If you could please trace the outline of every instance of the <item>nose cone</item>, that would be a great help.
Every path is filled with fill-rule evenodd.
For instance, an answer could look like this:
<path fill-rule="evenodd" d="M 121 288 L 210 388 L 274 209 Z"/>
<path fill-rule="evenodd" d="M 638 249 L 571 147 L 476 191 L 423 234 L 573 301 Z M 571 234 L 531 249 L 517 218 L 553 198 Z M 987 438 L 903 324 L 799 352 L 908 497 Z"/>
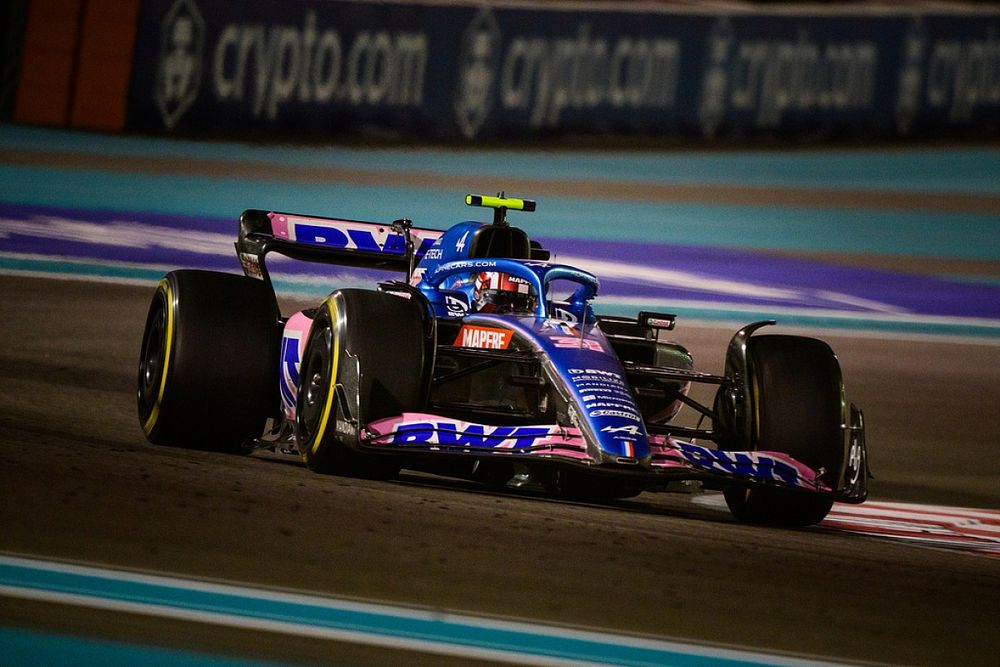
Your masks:
<path fill-rule="evenodd" d="M 539 324 L 536 330 L 537 337 L 576 403 L 583 432 L 589 436 L 588 440 L 600 450 L 594 456 L 599 461 L 627 459 L 621 463 L 637 463 L 649 457 L 650 448 L 642 417 L 617 355 L 597 326 L 588 326 L 581 332 L 579 325 L 549 320 Z"/>
<path fill-rule="evenodd" d="M 611 357 L 613 364 L 608 362 L 606 357 L 586 359 L 588 363 L 567 368 L 568 385 L 575 394 L 581 414 L 581 420 L 587 424 L 592 438 L 606 458 L 622 458 L 640 460 L 649 457 L 649 443 L 640 412 L 633 398 L 623 370 L 616 357 Z"/>

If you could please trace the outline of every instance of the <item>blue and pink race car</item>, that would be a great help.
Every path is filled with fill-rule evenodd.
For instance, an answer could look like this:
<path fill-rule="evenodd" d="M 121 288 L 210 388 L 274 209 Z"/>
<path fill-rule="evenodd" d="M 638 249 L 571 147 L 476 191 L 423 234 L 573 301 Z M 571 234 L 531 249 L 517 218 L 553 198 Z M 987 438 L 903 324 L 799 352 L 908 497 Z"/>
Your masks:
<path fill-rule="evenodd" d="M 748 522 L 797 526 L 821 522 L 834 501 L 864 502 L 869 478 L 862 411 L 846 401 L 839 363 L 828 344 L 813 338 L 755 333 L 773 320 L 748 324 L 731 338 L 722 375 L 695 371 L 691 353 L 667 337 L 676 322 L 674 315 L 641 311 L 635 318 L 599 316 L 592 306 L 601 286 L 597 277 L 579 268 L 550 262 L 550 253 L 506 220 L 508 211 L 534 211 L 533 200 L 469 195 L 466 204 L 493 209 L 493 222 L 463 221 L 443 231 L 413 227 L 408 219 L 385 224 L 250 210 L 242 213 L 236 248 L 245 276 L 187 269 L 167 273 L 157 288 L 149 310 L 139 362 L 138 414 L 144 432 L 152 443 L 239 452 L 261 447 L 297 455 L 314 471 L 384 478 L 407 468 L 472 479 L 499 489 L 519 489 L 593 500 L 609 500 L 696 483 L 723 492 L 734 517 Z M 265 259 L 272 252 L 300 260 L 396 272 L 406 279 L 381 281 L 375 289 L 337 289 L 313 308 L 282 316 Z M 711 387 L 712 401 L 699 402 L 688 394 L 694 382 Z M 680 425 L 675 418 L 684 406 L 699 417 L 695 425 Z"/>

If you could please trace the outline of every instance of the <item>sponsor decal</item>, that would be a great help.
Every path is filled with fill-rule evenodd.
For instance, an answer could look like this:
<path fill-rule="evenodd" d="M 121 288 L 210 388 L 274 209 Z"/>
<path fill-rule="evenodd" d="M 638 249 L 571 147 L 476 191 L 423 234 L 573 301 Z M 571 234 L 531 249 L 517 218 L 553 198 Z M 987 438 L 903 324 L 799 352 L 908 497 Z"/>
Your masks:
<path fill-rule="evenodd" d="M 601 409 L 597 410 L 592 410 L 587 414 L 591 417 L 616 417 L 634 420 L 638 420 L 640 416 L 636 413 L 617 409 Z"/>
<path fill-rule="evenodd" d="M 574 386 L 582 393 L 592 393 L 601 395 L 605 395 L 613 393 L 620 394 L 631 397 L 628 387 L 624 381 L 618 378 L 609 376 L 596 376 L 585 375 L 583 376 L 570 376 L 570 379 Z"/>
<path fill-rule="evenodd" d="M 596 392 L 605 393 L 617 391 L 624 391 L 626 388 L 624 383 L 616 383 L 591 380 L 580 382 L 575 382 L 574 385 L 581 391 Z"/>
<path fill-rule="evenodd" d="M 390 444 L 434 444 L 451 447 L 488 448 L 529 448 L 542 438 L 562 433 L 559 426 L 492 426 L 456 421 L 431 421 L 404 422 L 397 425 L 391 434 Z"/>
<path fill-rule="evenodd" d="M 549 339 L 557 348 L 575 348 L 586 349 L 592 351 L 599 352 L 603 351 L 601 344 L 596 340 L 567 336 L 550 336 Z"/>
<path fill-rule="evenodd" d="M 463 325 L 452 346 L 486 349 L 507 349 L 513 334 L 510 330 L 474 325 Z"/>
<path fill-rule="evenodd" d="M 584 386 L 577 389 L 582 393 L 586 391 L 589 398 L 584 400 L 596 400 L 600 399 L 613 400 L 626 400 L 631 403 L 633 399 L 629 393 L 623 390 L 609 387 L 604 387 Z"/>
<path fill-rule="evenodd" d="M 1000 41 L 997 34 L 997 24 L 989 25 L 985 37 L 980 39 L 943 39 L 935 41 L 929 48 L 926 78 L 926 100 L 931 109 L 947 110 L 949 120 L 954 123 L 967 123 L 972 120 L 973 113 L 980 107 L 997 107 L 1000 103 Z"/>
<path fill-rule="evenodd" d="M 360 250 L 370 252 L 404 255 L 406 250 L 405 236 L 395 233 L 390 226 L 369 223 L 339 220 L 333 220 L 273 214 L 274 235 L 296 242 L 342 249 Z M 431 248 L 441 232 L 433 230 L 414 230 L 410 231 L 416 246 L 416 256 L 422 256 Z"/>
<path fill-rule="evenodd" d="M 183 114 L 197 99 L 201 81 L 201 66 L 204 48 L 205 24 L 197 5 L 191 0 L 176 0 L 164 16 L 161 29 L 161 43 L 155 87 L 154 98 L 165 127 L 170 130 L 175 127 Z"/>
<path fill-rule="evenodd" d="M 607 382 L 596 380 L 585 380 L 587 381 L 574 382 L 574 385 L 580 389 L 580 391 L 606 392 L 624 391 L 625 387 L 624 383 L 619 383 Z"/>
<path fill-rule="evenodd" d="M 783 483 L 802 486 L 799 473 L 795 467 L 788 463 L 769 455 L 755 452 L 729 452 L 711 449 L 690 443 L 677 441 L 676 444 L 681 455 L 696 467 L 708 470 L 726 473 L 748 478 L 782 482 Z"/>
<path fill-rule="evenodd" d="M 511 39 L 504 50 L 499 69 L 499 101 L 503 111 L 529 111 L 529 124 L 531 128 L 558 127 L 565 111 L 585 111 L 601 107 L 619 110 L 672 110 L 676 103 L 680 68 L 681 50 L 678 40 L 669 38 L 622 35 L 613 38 L 592 35 L 591 24 L 582 22 L 577 24 L 576 34 L 558 37 L 518 36 Z"/>
<path fill-rule="evenodd" d="M 514 275 L 493 271 L 482 272 L 475 278 L 475 286 L 477 291 L 484 289 L 500 289 L 525 294 L 529 294 L 531 284 L 525 279 Z"/>
<path fill-rule="evenodd" d="M 427 250 L 427 251 L 424 255 L 424 259 L 431 260 L 440 260 L 443 256 L 443 252 L 440 248 L 435 246 Z"/>
<path fill-rule="evenodd" d="M 860 478 L 864 462 L 864 458 L 861 438 L 856 437 L 852 437 L 848 456 L 846 474 L 847 479 L 850 486 L 857 484 Z"/>
<path fill-rule="evenodd" d="M 571 375 L 582 375 L 596 377 L 600 377 L 606 379 L 614 379 L 620 382 L 622 377 L 619 373 L 613 371 L 609 371 L 601 369 L 590 369 L 570 368 L 567 372 Z"/>
<path fill-rule="evenodd" d="M 569 368 L 570 379 L 590 417 L 619 417 L 634 421 L 641 421 L 640 414 L 634 403 L 634 399 L 621 375 L 616 372 L 597 369 L 589 369 Z M 622 428 L 639 428 L 631 426 Z"/>
<path fill-rule="evenodd" d="M 851 112 L 871 110 L 875 99 L 876 70 L 878 63 L 878 43 L 866 40 L 834 40 L 814 39 L 803 26 L 795 39 L 742 39 L 733 30 L 728 17 L 721 17 L 708 36 L 699 113 L 703 134 L 711 136 L 732 112 L 751 114 L 754 126 L 763 129 L 779 127 L 786 114 L 806 112 Z"/>
<path fill-rule="evenodd" d="M 609 401 L 614 401 L 618 403 L 625 403 L 632 407 L 634 400 L 633 396 L 625 390 L 603 387 L 579 387 L 578 391 L 585 394 L 581 400 L 588 402 L 600 400 Z"/>
<path fill-rule="evenodd" d="M 263 280 L 263 274 L 260 265 L 259 258 L 255 255 L 248 253 L 239 253 L 239 258 L 245 274 L 250 277 Z"/>
<path fill-rule="evenodd" d="M 276 120 L 285 104 L 325 107 L 334 104 L 356 107 L 368 106 L 392 108 L 418 107 L 422 104 L 428 56 L 428 37 L 422 32 L 361 30 L 348 39 L 332 26 L 318 26 L 316 10 L 308 9 L 300 25 L 251 23 L 230 23 L 224 26 L 211 50 L 212 89 L 218 101 L 247 102 L 254 117 Z"/>
<path fill-rule="evenodd" d="M 445 303 L 448 314 L 458 316 L 467 313 L 469 309 L 468 303 L 458 297 L 450 295 L 445 295 Z"/>
<path fill-rule="evenodd" d="M 589 409 L 604 408 L 610 408 L 629 412 L 637 416 L 639 415 L 633 404 L 622 401 L 592 400 L 589 402 L 585 402 L 585 408 Z M 587 397 L 592 399 L 601 397 Z"/>
<path fill-rule="evenodd" d="M 447 265 L 442 265 L 438 270 L 445 268 L 450 269 L 488 269 L 497 267 L 497 262 L 494 260 L 467 260 L 448 263 Z"/>

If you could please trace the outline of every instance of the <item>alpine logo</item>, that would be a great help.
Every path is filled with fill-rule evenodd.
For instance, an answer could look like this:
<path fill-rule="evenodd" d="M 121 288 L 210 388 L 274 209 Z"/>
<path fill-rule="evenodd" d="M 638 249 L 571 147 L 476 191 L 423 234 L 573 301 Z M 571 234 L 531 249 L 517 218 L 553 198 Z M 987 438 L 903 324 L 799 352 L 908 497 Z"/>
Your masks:
<path fill-rule="evenodd" d="M 512 337 L 512 331 L 497 328 L 469 325 L 463 325 L 452 346 L 486 349 L 507 349 Z"/>
<path fill-rule="evenodd" d="M 621 433 L 626 433 L 634 437 L 638 435 L 640 428 L 635 425 L 627 425 L 625 426 L 607 426 L 601 429 L 601 431 L 612 434 Z"/>

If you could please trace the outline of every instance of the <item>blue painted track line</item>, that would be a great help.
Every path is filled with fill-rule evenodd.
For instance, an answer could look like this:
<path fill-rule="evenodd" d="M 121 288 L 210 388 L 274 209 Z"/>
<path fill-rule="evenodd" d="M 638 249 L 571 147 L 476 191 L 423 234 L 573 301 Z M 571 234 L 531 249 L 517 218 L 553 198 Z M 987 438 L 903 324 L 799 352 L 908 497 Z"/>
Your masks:
<path fill-rule="evenodd" d="M 0 595 L 18 597 L 208 623 L 462 657 L 526 664 L 580 664 L 718 666 L 819 664 L 813 661 L 764 654 L 577 630 L 315 596 L 284 593 L 238 586 L 72 565 L 0 555 Z"/>

